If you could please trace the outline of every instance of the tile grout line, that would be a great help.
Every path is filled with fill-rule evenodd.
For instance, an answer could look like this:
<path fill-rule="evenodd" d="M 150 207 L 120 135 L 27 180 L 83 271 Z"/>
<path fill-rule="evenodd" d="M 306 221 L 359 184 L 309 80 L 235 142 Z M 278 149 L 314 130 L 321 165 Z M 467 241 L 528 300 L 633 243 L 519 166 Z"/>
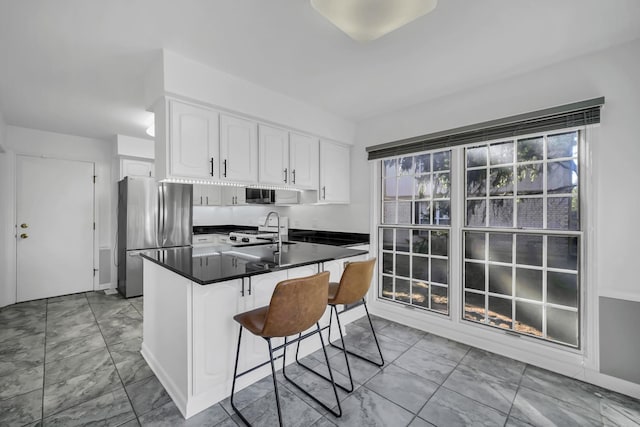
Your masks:
<path fill-rule="evenodd" d="M 46 363 L 47 349 L 46 351 L 47 337 L 48 323 L 49 299 L 46 299 L 45 306 L 45 325 L 44 336 L 43 367 L 42 390 L 42 398 L 41 415 L 40 422 L 43 423 L 44 421 L 44 409 L 45 389 L 46 367 Z"/>
<path fill-rule="evenodd" d="M 512 409 L 521 387 L 522 382 L 524 378 L 526 370 L 529 365 L 525 363 L 525 366 L 518 382 L 518 387 L 517 385 L 516 391 L 512 400 L 511 405 L 507 414 L 507 417 L 504 425 L 506 426 L 511 415 Z"/>
<path fill-rule="evenodd" d="M 532 388 L 521 384 L 526 372 L 529 367 L 546 370 L 543 368 L 539 368 L 534 365 L 526 364 L 519 386 L 518 391 L 520 391 L 520 388 L 524 388 L 535 393 L 539 394 L 551 399 L 557 400 L 568 406 L 577 410 L 581 410 L 590 409 L 590 408 L 568 401 L 561 397 L 556 396 L 549 394 L 544 391 L 537 389 Z M 575 378 L 569 377 L 561 374 L 557 374 L 552 371 L 548 371 L 556 375 L 558 375 L 562 377 L 577 381 L 582 382 L 588 385 L 592 385 L 592 384 L 581 381 Z M 588 415 L 584 416 L 595 421 L 599 421 L 594 418 Z M 599 412 L 600 419 L 604 415 Z M 600 396 L 599 399 L 603 399 Z"/>
<path fill-rule="evenodd" d="M 417 416 L 417 413 L 413 413 L 412 411 L 405 407 L 397 403 L 392 401 L 386 397 L 381 395 L 374 390 L 373 390 L 365 386 L 374 378 L 382 372 L 387 367 L 393 364 L 393 362 L 403 356 L 407 352 L 415 346 L 423 337 L 423 336 L 417 341 L 413 344 L 408 344 L 407 342 L 391 338 L 383 334 L 380 334 L 387 338 L 392 339 L 392 341 L 408 345 L 407 349 L 402 352 L 391 362 L 386 363 L 383 368 L 378 366 L 379 372 L 374 375 L 363 383 L 357 388 L 354 388 L 354 391 L 352 393 L 348 393 L 346 398 L 343 400 L 345 400 L 351 395 L 364 387 L 369 391 L 379 397 L 405 410 L 413 415 L 413 416 L 409 424 L 414 421 Z M 397 365 L 393 365 L 395 366 L 406 371 L 407 370 Z M 389 324 L 380 329 L 384 329 L 390 325 Z M 431 381 L 428 378 L 427 381 Z M 435 381 L 434 384 L 438 384 Z M 365 328 L 360 327 L 364 330 Z M 410 328 L 413 329 L 415 328 Z M 435 395 L 435 390 L 434 393 Z"/>
<path fill-rule="evenodd" d="M 131 406 L 132 411 L 135 417 L 134 419 L 140 424 L 139 418 L 137 413 L 134 408 L 133 403 L 128 393 L 119 371 L 117 369 L 115 360 L 114 360 L 108 345 L 97 317 L 89 300 L 85 293 L 89 307 L 95 320 L 103 340 L 104 340 L 106 349 L 113 364 L 114 369 L 120 381 L 126 396 Z M 128 303 L 132 306 L 134 305 Z M 111 393 L 112 391 L 108 392 Z"/>
<path fill-rule="evenodd" d="M 458 367 L 461 363 L 464 358 L 468 355 L 471 350 L 471 345 L 469 347 L 461 359 L 457 363 L 456 365 L 442 382 L 422 406 L 416 413 L 414 417 L 411 422 L 415 421 L 415 418 L 419 418 L 419 414 L 426 406 L 430 401 L 437 393 L 443 386 L 448 379 Z M 418 344 L 416 343 L 410 348 L 413 348 Z M 420 347 L 416 349 L 421 350 Z M 430 354 L 434 354 L 429 352 L 428 352 Z M 448 390 L 445 386 L 444 388 Z"/>

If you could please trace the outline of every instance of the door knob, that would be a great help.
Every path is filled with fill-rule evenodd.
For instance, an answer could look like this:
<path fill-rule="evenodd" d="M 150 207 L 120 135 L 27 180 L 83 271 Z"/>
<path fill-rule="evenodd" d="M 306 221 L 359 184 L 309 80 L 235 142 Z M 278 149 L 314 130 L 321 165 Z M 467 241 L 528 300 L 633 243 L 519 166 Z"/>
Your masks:
<path fill-rule="evenodd" d="M 24 229 L 28 228 L 28 225 L 25 223 L 23 223 L 19 226 Z"/>
<path fill-rule="evenodd" d="M 23 233 L 19 236 L 23 239 L 29 238 L 27 237 L 29 236 L 25 233 Z"/>

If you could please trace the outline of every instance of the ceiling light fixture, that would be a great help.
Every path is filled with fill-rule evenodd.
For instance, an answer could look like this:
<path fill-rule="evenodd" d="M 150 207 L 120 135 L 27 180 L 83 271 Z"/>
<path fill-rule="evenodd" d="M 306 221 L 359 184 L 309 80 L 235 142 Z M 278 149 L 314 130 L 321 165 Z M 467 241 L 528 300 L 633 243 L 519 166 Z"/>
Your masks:
<path fill-rule="evenodd" d="M 432 11 L 437 6 L 437 0 L 311 0 L 312 7 L 341 30 L 355 40 L 363 42 L 374 40 L 405 25 L 414 20 Z"/>

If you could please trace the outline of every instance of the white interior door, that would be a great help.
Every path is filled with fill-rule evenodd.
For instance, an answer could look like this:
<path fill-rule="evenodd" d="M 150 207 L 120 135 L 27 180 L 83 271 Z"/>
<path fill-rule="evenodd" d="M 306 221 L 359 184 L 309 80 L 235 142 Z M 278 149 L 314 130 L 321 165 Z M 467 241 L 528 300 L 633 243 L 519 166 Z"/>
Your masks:
<path fill-rule="evenodd" d="M 94 246 L 94 185 L 93 181 L 94 164 L 87 162 L 39 158 L 26 156 L 16 156 L 17 286 L 17 302 L 93 290 Z"/>

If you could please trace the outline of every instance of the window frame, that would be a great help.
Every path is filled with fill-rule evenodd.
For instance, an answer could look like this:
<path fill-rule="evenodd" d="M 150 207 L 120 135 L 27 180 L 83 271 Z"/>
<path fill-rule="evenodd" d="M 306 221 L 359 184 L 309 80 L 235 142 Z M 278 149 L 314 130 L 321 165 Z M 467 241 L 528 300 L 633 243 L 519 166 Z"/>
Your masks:
<path fill-rule="evenodd" d="M 527 138 L 545 134 L 558 134 L 579 130 L 578 150 L 579 186 L 579 206 L 581 230 L 570 232 L 580 236 L 578 275 L 580 282 L 578 309 L 579 313 L 579 326 L 578 335 L 580 344 L 578 348 L 526 335 L 516 334 L 497 328 L 464 320 L 464 298 L 463 275 L 464 264 L 463 239 L 466 211 L 465 202 L 466 180 L 464 148 L 479 145 L 475 143 L 448 148 L 451 152 L 451 221 L 449 239 L 449 316 L 422 310 L 403 310 L 401 305 L 379 297 L 377 280 L 382 274 L 376 275 L 370 296 L 374 307 L 391 316 L 428 331 L 434 328 L 442 334 L 449 333 L 463 341 L 473 343 L 480 337 L 484 337 L 482 342 L 502 343 L 493 351 L 504 350 L 515 337 L 521 344 L 514 344 L 513 349 L 517 353 L 516 348 L 527 348 L 531 351 L 540 347 L 545 348 L 559 360 L 569 360 L 573 357 L 580 357 L 581 362 L 596 366 L 598 362 L 597 347 L 597 311 L 597 290 L 591 288 L 596 269 L 593 263 L 594 244 L 589 225 L 594 214 L 595 205 L 591 205 L 593 193 L 592 171 L 589 167 L 591 154 L 591 146 L 598 141 L 598 125 L 570 127 L 527 135 L 519 135 L 515 138 Z M 382 223 L 383 183 L 383 158 L 371 162 L 371 179 L 375 184 L 371 186 L 372 201 L 377 205 L 371 214 L 372 254 L 378 254 L 382 244 L 378 242 L 379 228 L 388 225 Z M 479 232 L 500 232 L 498 228 L 480 227 Z M 566 231 L 547 229 L 548 234 L 568 234 Z M 523 231 L 515 228 L 506 228 L 507 233 Z M 487 143 L 505 141 L 504 137 Z M 446 150 L 438 147 L 434 152 Z M 425 151 L 411 155 L 432 152 Z M 589 311 L 589 319 L 584 315 Z M 456 204 L 463 208 L 455 209 Z"/>

